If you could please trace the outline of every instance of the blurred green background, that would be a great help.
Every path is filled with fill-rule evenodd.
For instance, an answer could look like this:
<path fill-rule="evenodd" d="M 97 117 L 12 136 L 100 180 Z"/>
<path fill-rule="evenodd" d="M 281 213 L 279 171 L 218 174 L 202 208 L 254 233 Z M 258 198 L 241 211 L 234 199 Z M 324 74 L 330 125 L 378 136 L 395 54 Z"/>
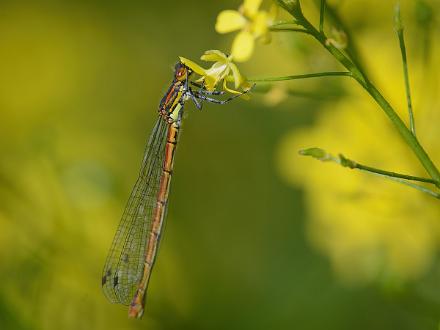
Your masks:
<path fill-rule="evenodd" d="M 127 319 L 127 308 L 107 302 L 101 291 L 101 271 L 121 214 L 137 175 L 145 142 L 155 121 L 157 105 L 172 76 L 172 69 L 179 55 L 196 60 L 207 49 L 228 49 L 233 36 L 219 36 L 213 29 L 216 16 L 221 10 L 238 8 L 239 1 L 65 1 L 39 1 L 1 0 L 0 10 L 0 329 L 368 329 L 437 329 L 440 318 L 440 268 L 437 263 L 437 230 L 428 267 L 406 281 L 374 279 L 355 284 L 340 277 L 330 259 L 310 242 L 308 224 L 312 209 L 322 207 L 308 202 L 307 187 L 292 184 L 281 169 L 279 152 L 292 155 L 297 163 L 296 149 L 279 147 L 286 135 L 301 129 L 306 132 L 318 122 L 320 114 L 347 97 L 351 87 L 337 78 L 291 84 L 291 97 L 274 107 L 266 96 L 256 95 L 249 101 L 238 100 L 225 106 L 206 105 L 201 113 L 189 105 L 177 154 L 165 234 L 149 288 L 145 315 L 142 321 Z M 243 73 L 252 76 L 291 74 L 339 68 L 319 47 L 303 36 L 276 36 L 271 46 L 259 46 L 252 61 L 241 66 Z M 340 6 L 347 24 L 359 42 L 370 33 L 381 34 L 383 43 L 392 44 L 397 66 L 400 59 L 392 24 L 392 2 L 372 1 L 332 1 L 333 5 Z M 410 52 L 434 77 L 439 72 L 427 58 L 439 36 L 438 18 L 429 16 L 440 9 L 438 1 L 423 2 L 404 1 Z M 433 204 L 434 213 L 438 220 L 438 204 Z M 328 165 L 319 164 L 324 175 Z M 317 10 L 308 2 L 307 11 Z M 313 162 L 301 160 L 306 167 Z M 398 75 L 393 81 L 402 83 Z"/>

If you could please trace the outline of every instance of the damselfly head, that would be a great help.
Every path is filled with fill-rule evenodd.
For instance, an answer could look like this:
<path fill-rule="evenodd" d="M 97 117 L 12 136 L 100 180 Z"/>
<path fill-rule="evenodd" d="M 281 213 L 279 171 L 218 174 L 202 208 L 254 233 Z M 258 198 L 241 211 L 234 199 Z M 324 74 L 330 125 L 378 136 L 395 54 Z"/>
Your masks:
<path fill-rule="evenodd" d="M 175 79 L 179 81 L 184 81 L 192 72 L 192 70 L 190 69 L 182 63 L 180 62 L 178 62 L 175 66 Z"/>

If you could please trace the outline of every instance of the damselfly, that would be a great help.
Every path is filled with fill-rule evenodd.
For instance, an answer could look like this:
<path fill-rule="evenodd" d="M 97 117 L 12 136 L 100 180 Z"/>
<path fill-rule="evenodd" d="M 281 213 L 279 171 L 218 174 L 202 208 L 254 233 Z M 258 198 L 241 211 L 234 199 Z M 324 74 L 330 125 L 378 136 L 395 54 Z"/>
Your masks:
<path fill-rule="evenodd" d="M 146 291 L 157 252 L 168 202 L 168 197 L 175 153 L 182 121 L 184 107 L 186 100 L 192 100 L 197 108 L 201 109 L 203 101 L 222 104 L 227 102 L 240 95 L 235 95 L 225 100 L 218 100 L 211 96 L 224 93 L 220 91 L 207 91 L 203 86 L 189 81 L 192 70 L 179 61 L 176 65 L 172 84 L 159 104 L 159 117 L 154 127 L 146 147 L 138 179 L 132 191 L 116 233 L 104 266 L 102 278 L 102 286 L 105 295 L 110 302 L 129 305 L 129 317 L 142 317 L 144 308 Z"/>

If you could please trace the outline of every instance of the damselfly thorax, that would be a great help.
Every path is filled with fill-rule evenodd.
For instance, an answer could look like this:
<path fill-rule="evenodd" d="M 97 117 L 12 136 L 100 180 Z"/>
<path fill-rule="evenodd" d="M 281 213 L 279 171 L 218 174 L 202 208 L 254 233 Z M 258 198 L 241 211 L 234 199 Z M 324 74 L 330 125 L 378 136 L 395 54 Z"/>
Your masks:
<path fill-rule="evenodd" d="M 175 72 L 173 81 L 164 97 L 162 99 L 159 106 L 159 113 L 161 117 L 170 123 L 177 122 L 180 126 L 180 122 L 185 102 L 193 95 L 191 90 L 189 86 L 189 78 L 192 73 L 190 69 L 181 63 L 177 63 L 175 67 Z"/>

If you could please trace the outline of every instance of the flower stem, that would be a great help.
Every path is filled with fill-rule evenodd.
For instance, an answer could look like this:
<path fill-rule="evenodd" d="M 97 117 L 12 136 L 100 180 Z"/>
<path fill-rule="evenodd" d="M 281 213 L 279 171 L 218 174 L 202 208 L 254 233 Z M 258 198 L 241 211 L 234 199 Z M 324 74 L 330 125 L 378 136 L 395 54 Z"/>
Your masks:
<path fill-rule="evenodd" d="M 386 176 L 379 174 L 375 174 L 377 175 L 388 179 L 403 184 L 420 191 L 429 195 L 435 198 L 440 199 L 440 193 L 433 191 L 430 189 L 420 185 L 407 181 L 403 179 L 392 177 Z"/>
<path fill-rule="evenodd" d="M 341 155 L 339 155 L 341 165 L 353 169 L 358 169 L 360 170 L 378 174 L 389 177 L 398 178 L 407 180 L 414 181 L 429 183 L 436 185 L 440 183 L 435 180 L 430 178 L 426 178 L 403 174 L 384 170 L 369 166 L 358 163 L 352 160 L 348 159 Z"/>
<path fill-rule="evenodd" d="M 368 93 L 372 96 L 381 107 L 395 126 L 401 135 L 409 146 L 411 148 L 431 177 L 437 182 L 436 184 L 440 189 L 440 174 L 437 168 L 419 142 L 415 135 L 410 131 L 402 120 L 397 114 L 391 106 L 376 88 L 370 83 L 368 83 L 366 89 Z"/>
<path fill-rule="evenodd" d="M 292 20 L 290 21 L 278 21 L 272 24 L 271 26 L 273 27 L 289 25 L 297 25 L 297 24 L 296 20 Z"/>
<path fill-rule="evenodd" d="M 299 155 L 308 156 L 324 162 L 333 162 L 345 167 L 352 169 L 357 169 L 398 182 L 428 194 L 436 198 L 440 199 L 440 193 L 410 181 L 414 181 L 423 182 L 438 185 L 438 182 L 432 179 L 419 177 L 397 173 L 395 172 L 387 171 L 372 167 L 360 164 L 347 158 L 341 154 L 335 156 L 320 148 L 315 147 L 299 150 Z"/>
<path fill-rule="evenodd" d="M 301 33 L 310 34 L 309 31 L 305 30 L 302 28 L 291 27 L 283 25 L 277 26 L 279 25 L 273 25 L 269 27 L 269 28 L 271 32 L 297 32 Z"/>
<path fill-rule="evenodd" d="M 400 7 L 397 3 L 395 10 L 395 22 L 397 35 L 399 40 L 399 44 L 401 52 L 403 68 L 404 77 L 406 93 L 407 98 L 407 102 L 409 117 L 410 128 L 413 134 L 416 135 L 414 117 L 411 96 L 409 78 L 408 69 L 406 49 L 404 37 L 404 31 L 400 11 Z"/>
<path fill-rule="evenodd" d="M 326 2 L 325 0 L 321 0 L 320 11 L 320 20 L 319 29 L 320 33 L 323 33 L 324 29 L 324 19 L 326 7 Z"/>
<path fill-rule="evenodd" d="M 349 57 L 356 65 L 362 72 L 366 72 L 364 65 L 361 60 L 361 55 L 355 41 L 352 36 L 349 29 L 339 14 L 337 10 L 336 10 L 326 2 L 325 11 L 325 18 L 328 22 L 329 19 L 334 27 L 335 26 L 340 30 L 344 32 L 347 37 L 347 45 L 345 51 Z M 317 6 L 320 11 L 320 0 L 316 0 Z M 321 30 L 320 32 L 324 34 Z"/>
<path fill-rule="evenodd" d="M 353 73 L 349 72 L 318 72 L 320 73 L 315 73 L 296 75 L 284 76 L 276 77 L 258 78 L 248 79 L 249 82 L 268 82 L 281 81 L 294 80 L 312 78 L 322 77 L 341 76 L 346 76 L 351 77 Z"/>

